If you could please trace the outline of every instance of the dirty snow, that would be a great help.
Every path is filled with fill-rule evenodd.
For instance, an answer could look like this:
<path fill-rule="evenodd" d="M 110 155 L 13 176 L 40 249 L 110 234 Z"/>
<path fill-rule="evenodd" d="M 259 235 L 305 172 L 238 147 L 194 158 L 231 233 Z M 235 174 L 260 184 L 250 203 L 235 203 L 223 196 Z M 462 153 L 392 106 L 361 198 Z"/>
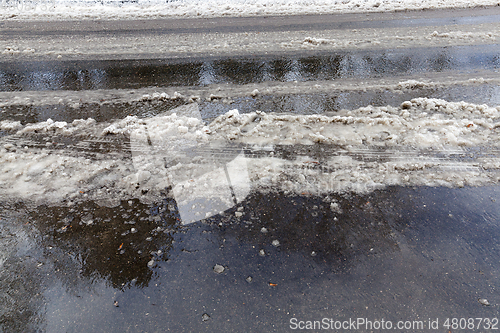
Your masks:
<path fill-rule="evenodd" d="M 382 80 L 375 78 L 340 78 L 333 80 L 295 81 L 254 83 L 237 85 L 233 84 L 210 84 L 202 86 L 149 87 L 134 89 L 103 89 L 74 91 L 70 90 L 12 91 L 6 91 L 0 92 L 0 108 L 17 107 L 44 107 L 56 105 L 65 106 L 76 110 L 84 105 L 93 104 L 112 106 L 117 106 L 126 104 L 137 105 L 143 103 L 152 103 L 173 101 L 188 103 L 198 102 L 203 100 L 208 101 L 219 100 L 229 105 L 235 99 L 243 97 L 272 96 L 299 94 L 315 94 L 372 91 L 391 91 L 402 93 L 416 89 L 437 89 L 457 86 L 470 87 L 488 84 L 495 86 L 500 85 L 500 79 L 497 74 L 485 71 L 476 71 L 472 77 L 470 73 L 455 73 L 444 76 L 439 73 L 427 73 L 416 79 L 408 79 L 404 76 L 387 77 Z M 305 80 L 300 71 L 290 71 L 288 74 L 291 78 Z M 14 123 L 8 126 L 21 126 Z M 7 126 L 6 122 L 3 126 Z"/>
<path fill-rule="evenodd" d="M 36 203 L 71 204 L 80 200 L 96 200 L 104 205 L 111 205 L 135 196 L 145 202 L 157 200 L 166 189 L 176 199 L 184 224 L 215 215 L 242 201 L 250 191 L 280 190 L 291 193 L 323 194 L 349 192 L 363 193 L 392 185 L 411 186 L 415 185 L 448 186 L 482 185 L 496 183 L 500 178 L 499 140 L 500 107 L 451 102 L 435 99 L 418 98 L 404 103 L 398 107 L 366 107 L 354 110 L 345 110 L 328 115 L 293 115 L 256 112 L 241 114 L 235 109 L 206 124 L 200 118 L 196 102 L 155 117 L 142 119 L 132 116 L 110 123 L 99 123 L 92 119 L 63 122 L 48 121 L 24 125 L 11 121 L 0 121 L 0 129 L 8 134 L 0 138 L 0 186 L 3 199 L 19 199 Z M 116 147 L 106 151 L 97 146 L 112 140 Z M 89 148 L 93 142 L 97 147 Z M 74 143 L 64 145 L 69 140 Z"/>
<path fill-rule="evenodd" d="M 86 59 L 130 59 L 191 57 L 194 51 L 198 56 L 215 56 L 282 53 L 300 51 L 328 51 L 352 49 L 379 49 L 441 46 L 480 45 L 496 44 L 500 35 L 498 22 L 479 22 L 475 24 L 451 24 L 444 26 L 422 26 L 417 29 L 412 26 L 362 28 L 358 29 L 334 29 L 328 28 L 315 31 L 308 30 L 276 31 L 263 30 L 237 31 L 225 33 L 200 28 L 200 33 L 148 33 L 142 30 L 136 34 L 114 32 L 112 37 L 106 34 L 86 33 L 70 33 L 76 27 L 70 23 L 65 23 L 68 30 L 64 33 L 41 34 L 34 38 L 28 38 L 22 33 L 14 33 L 0 41 L 0 57 L 6 60 L 39 59 L 65 60 Z M 22 31 L 26 32 L 26 28 L 13 23 L 12 32 Z M 49 29 L 59 29 L 49 23 L 38 23 Z M 108 23 L 104 23 L 103 30 L 114 28 Z M 169 25 L 165 23 L 161 27 L 169 30 Z"/>
<path fill-rule="evenodd" d="M 156 18 L 197 18 L 204 17 L 283 15 L 293 15 L 368 12 L 379 12 L 447 8 L 468 8 L 480 6 L 496 6 L 499 2 L 495 0 L 443 0 L 439 1 L 431 0 L 350 0 L 339 1 L 323 0 L 304 0 L 300 1 L 288 0 L 213 0 L 209 1 L 195 0 L 186 0 L 172 1 L 160 0 L 116 1 L 96 1 L 82 0 L 78 1 L 62 0 L 44 0 L 40 1 L 0 1 L 0 19 L 29 20 L 44 20 L 49 19 L 62 20 L 75 19 L 79 20 L 92 19 L 133 19 Z"/>

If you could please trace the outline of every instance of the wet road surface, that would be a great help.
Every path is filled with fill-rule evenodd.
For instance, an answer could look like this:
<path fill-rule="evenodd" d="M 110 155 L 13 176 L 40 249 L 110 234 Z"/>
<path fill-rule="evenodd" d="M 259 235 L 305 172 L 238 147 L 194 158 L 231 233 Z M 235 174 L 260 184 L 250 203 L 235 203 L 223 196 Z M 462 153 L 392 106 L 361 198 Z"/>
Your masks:
<path fill-rule="evenodd" d="M 2 326 L 5 331 L 79 332 L 84 331 L 235 331 L 240 332 L 289 331 L 295 317 L 300 321 L 331 319 L 341 321 L 360 318 L 373 320 L 424 322 L 426 330 L 413 329 L 400 331 L 427 331 L 429 319 L 439 319 L 441 332 L 448 331 L 443 325 L 447 318 L 498 318 L 499 235 L 499 187 L 450 189 L 444 188 L 404 188 L 396 187 L 362 196 L 348 195 L 323 197 L 287 196 L 282 193 L 252 194 L 240 205 L 220 216 L 184 227 L 179 227 L 166 199 L 153 206 L 145 206 L 133 200 L 112 208 L 102 208 L 89 201 L 73 208 L 51 207 L 26 208 L 21 204 L 2 207 L 2 304 Z M 332 201 L 339 204 L 335 211 L 328 209 Z M 214 271 L 216 264 L 224 267 L 222 274 Z M 489 300 L 489 306 L 479 303 L 482 298 Z M 357 331 L 370 331 L 361 325 Z"/>
<path fill-rule="evenodd" d="M 384 50 L 376 53 L 368 51 L 329 53 L 320 52 L 316 55 L 281 57 L 226 58 L 192 62 L 161 60 L 133 61 L 97 61 L 23 62 L 6 65 L 0 72 L 0 104 L 2 108 L 0 119 L 18 120 L 22 123 L 44 121 L 50 118 L 59 122 L 91 117 L 101 121 L 122 118 L 127 115 L 153 116 L 183 104 L 192 96 L 200 103 L 200 111 L 204 119 L 211 119 L 234 108 L 246 113 L 257 110 L 268 112 L 287 112 L 306 114 L 357 108 L 368 105 L 380 106 L 400 104 L 404 101 L 419 97 L 440 98 L 450 101 L 466 101 L 471 103 L 495 105 L 499 104 L 498 83 L 498 71 L 500 67 L 499 45 Z M 158 103 L 139 99 L 144 95 L 158 92 L 179 93 L 187 97 Z M 260 96 L 251 96 L 256 88 Z"/>
<path fill-rule="evenodd" d="M 252 190 L 229 209 L 183 225 L 182 208 L 168 188 L 151 203 L 140 202 L 139 197 L 119 198 L 113 206 L 86 199 L 82 190 L 79 200 L 47 204 L 2 195 L 0 214 L 0 332 L 214 332 L 285 332 L 307 327 L 349 331 L 336 325 L 355 320 L 354 332 L 380 331 L 381 320 L 395 332 L 453 332 L 472 323 L 477 332 L 499 328 L 500 187 L 493 185 L 480 187 L 391 186 L 365 193 L 331 191 L 318 195 L 306 192 L 294 193 L 272 188 L 265 191 Z M 468 38 L 452 45 L 397 45 L 327 50 L 319 39 L 305 40 L 305 47 L 271 54 L 240 51 L 210 55 L 202 50 L 193 57 L 190 51 L 170 58 L 169 54 L 134 60 L 120 52 L 108 54 L 102 59 L 91 53 L 63 55 L 3 53 L 0 63 L 0 120 L 17 120 L 24 124 L 48 120 L 64 121 L 92 117 L 99 123 L 134 115 L 147 118 L 196 101 L 204 123 L 236 107 L 241 113 L 257 111 L 302 114 L 326 114 L 366 106 L 398 106 L 404 101 L 419 97 L 436 98 L 495 106 L 500 104 L 498 74 L 500 50 L 495 38 Z M 366 21 L 362 16 L 337 17 L 336 23 L 317 16 L 306 25 L 302 18 L 288 18 L 294 22 L 264 23 L 265 19 L 200 20 L 201 32 L 233 33 L 243 31 L 303 31 L 406 28 L 499 23 L 495 9 L 449 12 L 431 12 L 426 20 L 417 13 L 382 14 Z M 110 26 L 94 32 L 95 26 L 82 22 L 83 28 L 49 27 L 33 36 L 21 23 L 2 22 L 0 34 L 14 43 L 19 29 L 35 39 L 87 31 L 105 36 Z M 186 20 L 178 28 L 142 26 L 120 22 L 113 33 L 136 37 L 137 29 L 150 35 L 194 33 Z M 15 151 L 9 143 L 19 139 L 6 130 L 0 132 L 4 154 Z M 283 159 L 296 159 L 300 146 L 282 149 Z M 43 137 L 26 144 L 29 149 L 52 139 Z M 116 154 L 117 148 L 101 148 L 97 151 Z M 129 162 L 134 152 L 119 156 Z M 281 152 L 276 148 L 262 157 Z M 489 155 L 488 147 L 483 147 L 482 154 Z M 163 91 L 173 98 L 162 98 Z"/>

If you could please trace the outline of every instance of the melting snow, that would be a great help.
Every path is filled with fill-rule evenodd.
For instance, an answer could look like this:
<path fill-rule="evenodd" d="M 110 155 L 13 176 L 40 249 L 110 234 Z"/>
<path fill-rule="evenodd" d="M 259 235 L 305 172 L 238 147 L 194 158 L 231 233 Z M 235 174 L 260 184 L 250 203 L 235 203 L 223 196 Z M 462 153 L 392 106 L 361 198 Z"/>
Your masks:
<path fill-rule="evenodd" d="M 155 117 L 142 119 L 130 116 L 112 123 L 97 123 L 94 119 L 76 120 L 71 123 L 48 121 L 23 126 L 19 122 L 1 121 L 0 128 L 8 133 L 0 139 L 0 186 L 3 199 L 19 199 L 40 203 L 57 203 L 93 199 L 108 206 L 135 196 L 145 202 L 155 201 L 167 187 L 176 199 L 184 224 L 219 213 L 242 201 L 250 191 L 282 190 L 286 192 L 320 194 L 351 191 L 365 192 L 391 185 L 410 186 L 414 185 L 447 186 L 481 185 L 495 183 L 500 179 L 499 139 L 500 107 L 451 102 L 435 99 L 420 98 L 405 102 L 399 107 L 369 107 L 340 111 L 333 115 L 292 115 L 257 112 L 242 115 L 235 109 L 206 124 L 197 115 L 197 104 L 193 103 Z M 112 139 L 119 147 L 108 151 L 98 148 L 90 149 L 85 143 L 102 144 Z M 77 144 L 57 146 L 66 139 Z"/>
<path fill-rule="evenodd" d="M 387 1 L 369 0 L 351 0 L 343 1 L 321 0 L 256 0 L 252 1 L 244 0 L 181 0 L 177 1 L 153 0 L 119 1 L 115 0 L 101 1 L 82 0 L 78 1 L 64 0 L 43 0 L 41 1 L 13 1 L 0 3 L 0 19 L 42 20 L 49 19 L 57 19 L 61 20 L 74 19 L 80 20 L 87 19 L 136 19 L 169 17 L 188 18 L 234 16 L 291 15 L 342 13 L 361 12 L 376 12 L 427 9 L 446 8 L 467 8 L 481 6 L 497 6 L 497 0 L 444 0 L 437 2 L 433 0 L 391 0 Z"/>

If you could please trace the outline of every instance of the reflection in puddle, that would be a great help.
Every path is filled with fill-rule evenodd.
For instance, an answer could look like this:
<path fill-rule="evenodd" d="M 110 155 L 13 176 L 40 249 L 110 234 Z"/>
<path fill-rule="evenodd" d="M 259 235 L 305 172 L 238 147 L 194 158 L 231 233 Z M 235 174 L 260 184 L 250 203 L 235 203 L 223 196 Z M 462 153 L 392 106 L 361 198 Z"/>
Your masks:
<path fill-rule="evenodd" d="M 5 213 L 0 219 L 0 300 L 2 305 L 0 313 L 0 331 L 19 332 L 38 331 L 46 326 L 50 316 L 57 314 L 45 311 L 52 307 L 51 300 L 60 305 L 58 300 L 51 299 L 54 293 L 78 299 L 84 296 L 111 288 L 119 290 L 148 287 L 154 275 L 153 270 L 158 263 L 169 259 L 169 252 L 173 245 L 173 236 L 178 230 L 178 216 L 172 208 L 171 200 L 165 199 L 156 206 L 146 206 L 135 200 L 125 201 L 113 208 L 102 207 L 92 202 L 86 202 L 68 207 L 56 207 L 40 206 L 33 209 L 20 204 L 13 207 L 6 205 L 2 208 Z M 56 309 L 58 313 L 64 313 L 64 309 Z M 78 310 L 72 309 L 71 314 Z"/>
<path fill-rule="evenodd" d="M 151 209 L 135 200 L 123 202 L 117 207 L 111 208 L 99 206 L 92 202 L 87 202 L 67 208 L 42 206 L 37 208 L 29 218 L 29 223 L 36 223 L 40 231 L 46 237 L 43 241 L 46 252 L 46 256 L 52 260 L 56 272 L 60 272 L 59 279 L 68 284 L 68 288 L 77 287 L 77 281 L 81 279 L 91 281 L 95 279 L 104 279 L 114 288 L 143 287 L 147 286 L 152 276 L 150 268 L 158 261 L 168 260 L 169 251 L 172 246 L 172 235 L 176 229 L 176 215 L 167 210 L 169 200 L 165 199 L 165 203 Z M 67 270 L 72 268 L 80 274 L 72 277 Z"/>
<path fill-rule="evenodd" d="M 481 106 L 463 105 L 472 109 L 471 116 L 463 112 L 447 112 L 463 134 L 460 138 L 476 144 L 466 148 L 461 146 L 404 150 L 392 133 L 418 144 L 421 127 L 414 125 L 415 132 L 388 126 L 374 130 L 371 120 L 400 114 L 423 116 L 430 109 L 407 103 L 399 109 L 367 109 L 348 111 L 346 126 L 333 123 L 334 128 L 327 133 L 342 134 L 344 142 L 319 143 L 307 140 L 322 131 L 320 118 L 256 114 L 246 116 L 233 111 L 206 127 L 196 103 L 173 110 L 177 116 L 163 114 L 160 106 L 155 118 L 140 119 L 128 117 L 107 125 L 82 121 L 72 124 L 43 123 L 15 127 L 18 134 L 7 128 L 2 152 L 9 162 L 4 164 L 5 183 L 12 181 L 16 186 L 5 186 L 5 192 L 19 188 L 20 192 L 5 199 L 0 211 L 0 331 L 287 331 L 290 318 L 387 318 L 390 320 L 438 317 L 497 317 L 500 300 L 494 286 L 499 284 L 498 187 L 466 188 L 414 187 L 422 184 L 462 186 L 476 182 L 477 184 L 497 184 L 499 150 L 477 145 L 497 142 L 495 128 L 479 128 L 476 109 L 489 114 L 497 122 L 496 111 Z M 305 73 L 319 73 L 325 65 L 313 59 L 278 65 L 291 70 L 284 76 L 290 78 L 297 67 Z M 429 127 L 430 136 L 447 133 L 437 116 Z M 333 126 L 329 119 L 346 119 L 340 113 L 324 120 L 324 126 Z M 304 140 L 294 141 L 292 136 L 307 133 Z M 49 201 L 51 204 L 27 204 L 31 200 Z M 368 122 L 349 123 L 355 116 Z M 258 65 L 254 69 L 261 74 L 267 67 Z M 350 141 L 363 134 L 357 146 Z M 235 75 L 229 68 L 224 68 L 229 78 Z M 295 103 L 290 99 L 281 101 L 285 106 Z M 26 201 L 13 206 L 7 200 Z M 492 307 L 477 302 L 486 298 Z M 364 115 L 373 112 L 378 116 L 370 119 Z M 439 104 L 436 115 L 447 105 Z"/>
<path fill-rule="evenodd" d="M 0 327 L 7 331 L 102 331 L 132 329 L 137 326 L 149 331 L 191 331 L 259 328 L 264 331 L 274 324 L 277 331 L 287 330 L 290 318 L 338 318 L 361 317 L 393 320 L 456 316 L 496 316 L 500 299 L 493 286 L 498 285 L 500 229 L 497 222 L 500 212 L 496 203 L 500 199 L 498 187 L 452 189 L 390 187 L 370 194 L 287 195 L 281 192 L 260 193 L 253 192 L 231 209 L 189 226 L 180 226 L 178 206 L 167 194 L 164 200 L 152 205 L 143 205 L 136 200 L 124 201 L 114 208 L 101 207 L 90 201 L 68 207 L 40 206 L 33 210 L 21 205 L 15 207 L 3 206 L 0 250 L 2 261 L 0 293 L 3 306 L 0 315 Z M 488 299 L 491 306 L 483 306 L 477 299 Z M 216 264 L 224 267 L 222 274 L 214 271 Z"/>
<path fill-rule="evenodd" d="M 323 197 L 308 195 L 286 195 L 282 193 L 270 193 L 266 195 L 258 193 L 252 193 L 250 197 L 231 214 L 237 217 L 229 216 L 223 227 L 220 238 L 235 238 L 240 242 L 258 246 L 266 251 L 276 248 L 282 253 L 299 253 L 318 263 L 325 263 L 332 271 L 341 271 L 352 264 L 358 256 L 373 255 L 379 253 L 390 253 L 399 250 L 397 242 L 389 224 L 384 215 L 371 201 L 369 197 L 330 194 Z"/>
<path fill-rule="evenodd" d="M 203 60 L 187 63 L 169 63 L 164 60 L 151 61 L 103 61 L 31 62 L 9 64 L 0 71 L 1 91 L 58 90 L 132 89 L 154 86 L 158 87 L 173 86 L 201 86 L 211 84 L 245 84 L 277 81 L 281 82 L 300 81 L 332 80 L 350 78 L 374 78 L 421 73 L 441 72 L 466 68 L 470 71 L 480 69 L 495 69 L 499 67 L 498 45 L 482 45 L 484 46 L 452 47 L 437 49 L 414 49 L 381 51 L 379 55 L 367 52 L 329 54 L 314 56 L 300 56 L 296 58 L 254 58 Z"/>

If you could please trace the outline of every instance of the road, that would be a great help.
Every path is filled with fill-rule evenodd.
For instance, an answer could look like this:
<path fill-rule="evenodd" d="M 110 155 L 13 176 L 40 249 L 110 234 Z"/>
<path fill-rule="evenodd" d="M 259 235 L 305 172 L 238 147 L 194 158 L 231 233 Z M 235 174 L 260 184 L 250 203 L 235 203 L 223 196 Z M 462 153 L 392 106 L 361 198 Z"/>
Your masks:
<path fill-rule="evenodd" d="M 46 22 L 3 21 L 0 29 L 0 332 L 150 331 L 155 332 L 285 332 L 305 328 L 368 332 L 386 329 L 401 332 L 449 332 L 466 325 L 484 331 L 498 327 L 500 240 L 499 218 L 500 180 L 499 120 L 500 8 L 493 7 L 459 10 L 333 15 L 174 20 Z"/>
<path fill-rule="evenodd" d="M 500 15 L 498 7 L 491 8 L 448 11 L 402 12 L 390 13 L 242 18 L 233 18 L 125 21 L 90 21 L 30 22 L 7 21 L 0 24 L 1 47 L 3 61 L 34 60 L 87 60 L 164 59 L 260 55 L 285 55 L 299 52 L 312 54 L 342 50 L 373 50 L 420 47 L 436 47 L 495 44 L 498 37 L 498 22 Z"/>

